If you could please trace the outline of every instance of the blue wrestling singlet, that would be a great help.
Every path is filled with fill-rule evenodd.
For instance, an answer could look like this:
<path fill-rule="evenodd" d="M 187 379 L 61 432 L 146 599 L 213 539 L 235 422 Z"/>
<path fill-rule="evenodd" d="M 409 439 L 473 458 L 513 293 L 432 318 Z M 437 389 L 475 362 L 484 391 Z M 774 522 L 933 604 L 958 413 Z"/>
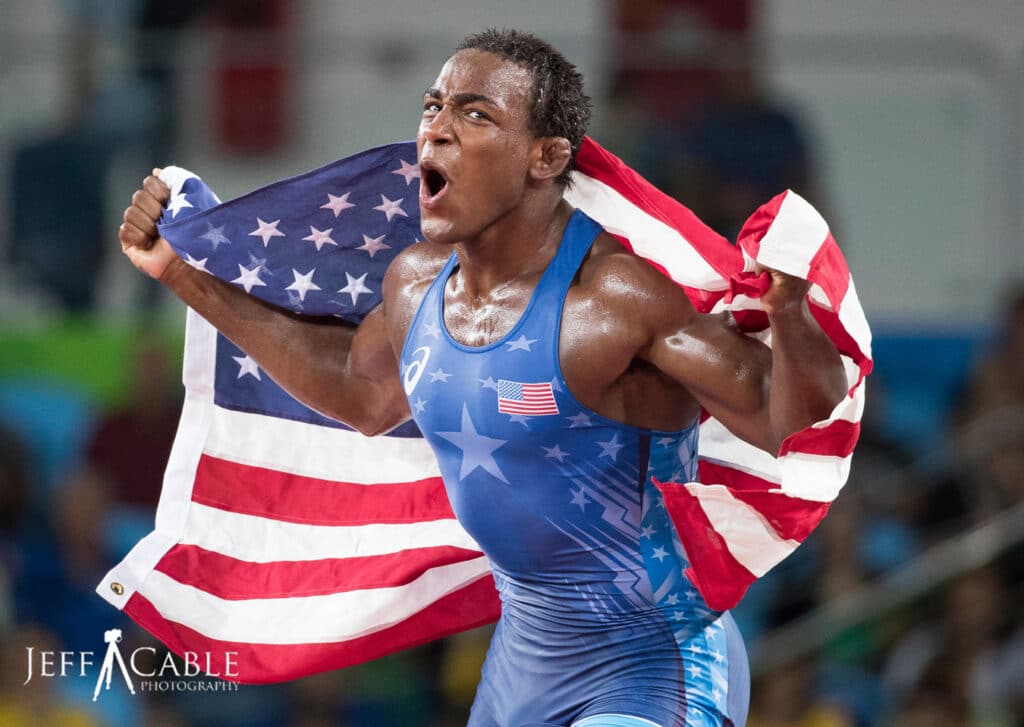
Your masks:
<path fill-rule="evenodd" d="M 571 218 L 559 248 L 516 326 L 500 340 L 480 348 L 461 345 L 449 336 L 443 318 L 443 290 L 458 261 L 454 254 L 423 298 L 400 357 L 403 381 L 416 423 L 435 450 L 455 515 L 490 559 L 503 610 L 486 658 L 470 719 L 472 727 L 521 727 L 525 725 L 743 725 L 750 691 L 747 657 L 732 616 L 711 610 L 683 574 L 689 563 L 651 478 L 688 482 L 695 479 L 698 426 L 675 432 L 650 431 L 609 420 L 581 405 L 568 390 L 559 365 L 557 344 L 565 294 L 601 226 L 577 210 Z"/>

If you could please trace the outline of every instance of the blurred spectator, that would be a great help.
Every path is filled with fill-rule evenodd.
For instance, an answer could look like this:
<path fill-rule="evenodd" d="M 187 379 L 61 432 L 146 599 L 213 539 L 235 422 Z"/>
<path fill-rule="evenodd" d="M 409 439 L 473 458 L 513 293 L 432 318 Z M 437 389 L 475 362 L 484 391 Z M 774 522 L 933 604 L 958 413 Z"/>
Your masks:
<path fill-rule="evenodd" d="M 765 93 L 760 83 L 752 46 L 743 45 L 726 54 L 718 78 L 717 91 L 697 113 L 689 131 L 681 135 L 682 147 L 667 191 L 689 205 L 710 226 L 728 239 L 735 240 L 743 223 L 758 206 L 789 187 L 823 210 L 822 202 L 812 185 L 810 149 L 802 125 L 791 111 Z"/>
<path fill-rule="evenodd" d="M 74 473 L 56 494 L 51 509 L 47 532 L 29 534 L 21 540 L 22 564 L 15 587 L 20 619 L 40 622 L 54 631 L 66 649 L 87 651 L 95 648 L 97 640 L 119 615 L 95 595 L 94 589 L 114 560 L 106 545 L 107 536 L 108 484 L 97 472 L 84 469 Z"/>
<path fill-rule="evenodd" d="M 853 719 L 841 707 L 821 699 L 815 692 L 813 671 L 807 662 L 796 662 L 776 668 L 756 682 L 752 688 L 752 699 L 748 727 L 854 727 Z"/>
<path fill-rule="evenodd" d="M 10 208 L 13 212 L 10 231 L 9 262 L 16 272 L 14 279 L 32 282 L 48 301 L 67 311 L 86 312 L 93 307 L 96 278 L 111 247 L 107 233 L 115 227 L 107 217 L 107 172 L 115 155 L 135 154 L 142 169 L 150 167 L 157 149 L 165 160 L 172 151 L 177 116 L 173 106 L 173 70 L 176 45 L 174 34 L 138 36 L 138 32 L 178 30 L 209 2 L 197 0 L 164 3 L 153 0 L 77 0 L 69 4 L 68 56 L 65 66 L 64 113 L 49 134 L 23 142 L 13 151 Z"/>
<path fill-rule="evenodd" d="M 973 504 L 979 518 L 984 518 L 1010 505 L 1024 500 L 1024 288 L 1020 288 L 1006 299 L 1000 337 L 994 349 L 970 375 L 954 422 L 957 452 L 970 465 Z"/>
<path fill-rule="evenodd" d="M 934 690 L 944 692 L 968 718 L 971 725 L 1009 725 L 1010 710 L 1024 689 L 1021 685 L 1021 657 L 1016 650 L 1022 637 L 1009 638 L 1013 615 L 1001 573 L 992 565 L 962 575 L 949 585 L 944 595 L 943 609 L 938 621 L 922 623 L 894 645 L 888 657 L 883 676 L 884 683 L 897 704 L 921 700 Z"/>
<path fill-rule="evenodd" d="M 160 493 L 164 472 L 176 431 L 182 403 L 182 393 L 173 360 L 162 340 L 142 338 L 134 350 L 130 375 L 123 404 L 101 417 L 87 447 L 87 461 L 110 481 L 112 498 L 118 503 L 139 509 L 146 520 L 150 521 Z"/>

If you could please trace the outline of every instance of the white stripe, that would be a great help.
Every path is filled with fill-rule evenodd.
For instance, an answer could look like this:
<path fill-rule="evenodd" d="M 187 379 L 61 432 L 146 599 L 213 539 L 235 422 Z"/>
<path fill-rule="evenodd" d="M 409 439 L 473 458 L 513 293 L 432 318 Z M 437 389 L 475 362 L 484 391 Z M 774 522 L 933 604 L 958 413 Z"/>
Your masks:
<path fill-rule="evenodd" d="M 723 538 L 730 553 L 745 568 L 758 578 L 798 547 L 799 542 L 780 538 L 776 532 L 755 509 L 732 496 L 724 486 L 686 483 L 687 490 L 698 499 L 702 509 L 716 532 Z"/>
<path fill-rule="evenodd" d="M 567 201 L 581 209 L 610 232 L 627 238 L 637 254 L 663 266 L 673 280 L 680 284 L 710 291 L 727 290 L 728 283 L 677 230 L 651 216 L 636 206 L 611 187 L 595 179 L 577 172 L 574 176 L 574 186 L 565 194 Z"/>
<path fill-rule="evenodd" d="M 709 418 L 700 425 L 698 453 L 701 458 L 721 463 L 777 483 L 781 477 L 776 457 L 771 454 L 740 439 L 730 432 L 721 422 L 714 418 Z"/>
<path fill-rule="evenodd" d="M 828 225 L 819 213 L 804 199 L 792 191 L 787 191 L 779 210 L 760 242 L 757 260 L 762 265 L 806 279 L 810 268 L 810 262 L 828 235 Z"/>
<path fill-rule="evenodd" d="M 407 523 L 393 523 L 350 526 L 333 526 L 298 524 L 231 512 L 193 503 L 182 543 L 194 545 L 241 560 L 256 562 L 292 561 L 367 556 L 394 553 L 409 549 L 447 545 L 475 550 L 480 548 L 455 519 Z"/>
<path fill-rule="evenodd" d="M 872 339 L 871 332 L 857 294 L 855 286 L 851 277 L 846 293 L 840 305 L 838 318 L 840 323 L 858 345 L 865 357 L 871 358 L 871 343 Z"/>
<path fill-rule="evenodd" d="M 263 467 L 316 478 L 364 484 L 406 482 L 440 476 L 437 461 L 428 443 L 420 438 L 368 437 L 356 432 L 215 407 L 205 451 L 212 456 L 247 465 Z"/>
<path fill-rule="evenodd" d="M 293 644 L 326 643 L 348 640 L 381 630 L 409 618 L 446 595 L 489 574 L 489 564 L 485 556 L 471 560 L 437 567 L 427 571 L 413 582 L 402 586 L 352 591 L 327 595 L 271 599 L 229 600 L 219 598 L 197 588 L 182 584 L 156 570 L 150 574 L 140 591 L 166 619 L 183 624 L 211 638 L 254 644 Z"/>
<path fill-rule="evenodd" d="M 784 493 L 793 497 L 815 502 L 832 502 L 844 485 L 848 476 L 852 456 L 844 457 L 791 452 L 778 459 L 782 477 L 781 489 Z"/>

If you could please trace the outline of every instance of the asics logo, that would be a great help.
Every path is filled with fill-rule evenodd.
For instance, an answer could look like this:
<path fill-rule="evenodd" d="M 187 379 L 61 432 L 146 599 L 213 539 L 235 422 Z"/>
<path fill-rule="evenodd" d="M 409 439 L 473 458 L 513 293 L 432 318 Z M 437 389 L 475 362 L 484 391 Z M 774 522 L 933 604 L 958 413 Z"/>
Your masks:
<path fill-rule="evenodd" d="M 430 348 L 426 346 L 421 346 L 411 354 L 411 361 L 406 367 L 403 379 L 404 390 L 407 396 L 410 396 L 416 387 L 425 369 L 430 357 Z"/>

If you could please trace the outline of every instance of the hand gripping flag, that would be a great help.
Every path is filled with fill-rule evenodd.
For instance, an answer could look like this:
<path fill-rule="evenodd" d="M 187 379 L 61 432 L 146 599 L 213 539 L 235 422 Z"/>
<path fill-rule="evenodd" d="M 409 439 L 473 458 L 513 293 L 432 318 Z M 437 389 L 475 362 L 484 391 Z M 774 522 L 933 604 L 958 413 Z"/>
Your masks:
<path fill-rule="evenodd" d="M 306 408 L 276 387 L 251 359 L 189 310 L 184 371 L 186 398 L 153 529 L 101 582 L 96 591 L 177 652 L 237 652 L 238 681 L 252 683 L 279 681 L 354 664 L 492 621 L 500 614 L 487 559 L 454 519 L 433 454 L 411 422 L 383 437 L 367 438 Z M 744 330 L 770 344 L 766 318 L 757 299 L 767 282 L 753 273 L 754 261 L 809 280 L 809 308 L 843 355 L 848 393 L 827 418 L 787 438 L 776 457 L 739 440 L 712 417 L 702 418 L 698 483 L 658 483 L 691 564 L 688 576 L 713 609 L 731 608 L 754 581 L 796 548 L 824 516 L 847 476 L 863 407 L 863 379 L 871 370 L 870 334 L 845 262 L 821 215 L 792 191 L 780 194 L 751 216 L 734 247 L 591 140 L 585 140 L 567 198 L 683 288 L 698 311 L 730 311 Z M 172 167 L 162 173 L 173 191 L 159 229 L 185 261 L 272 303 L 304 314 L 337 316 L 356 323 L 379 302 L 381 279 L 390 260 L 418 237 L 416 146 L 409 142 L 376 148 L 222 204 L 194 174 Z"/>

